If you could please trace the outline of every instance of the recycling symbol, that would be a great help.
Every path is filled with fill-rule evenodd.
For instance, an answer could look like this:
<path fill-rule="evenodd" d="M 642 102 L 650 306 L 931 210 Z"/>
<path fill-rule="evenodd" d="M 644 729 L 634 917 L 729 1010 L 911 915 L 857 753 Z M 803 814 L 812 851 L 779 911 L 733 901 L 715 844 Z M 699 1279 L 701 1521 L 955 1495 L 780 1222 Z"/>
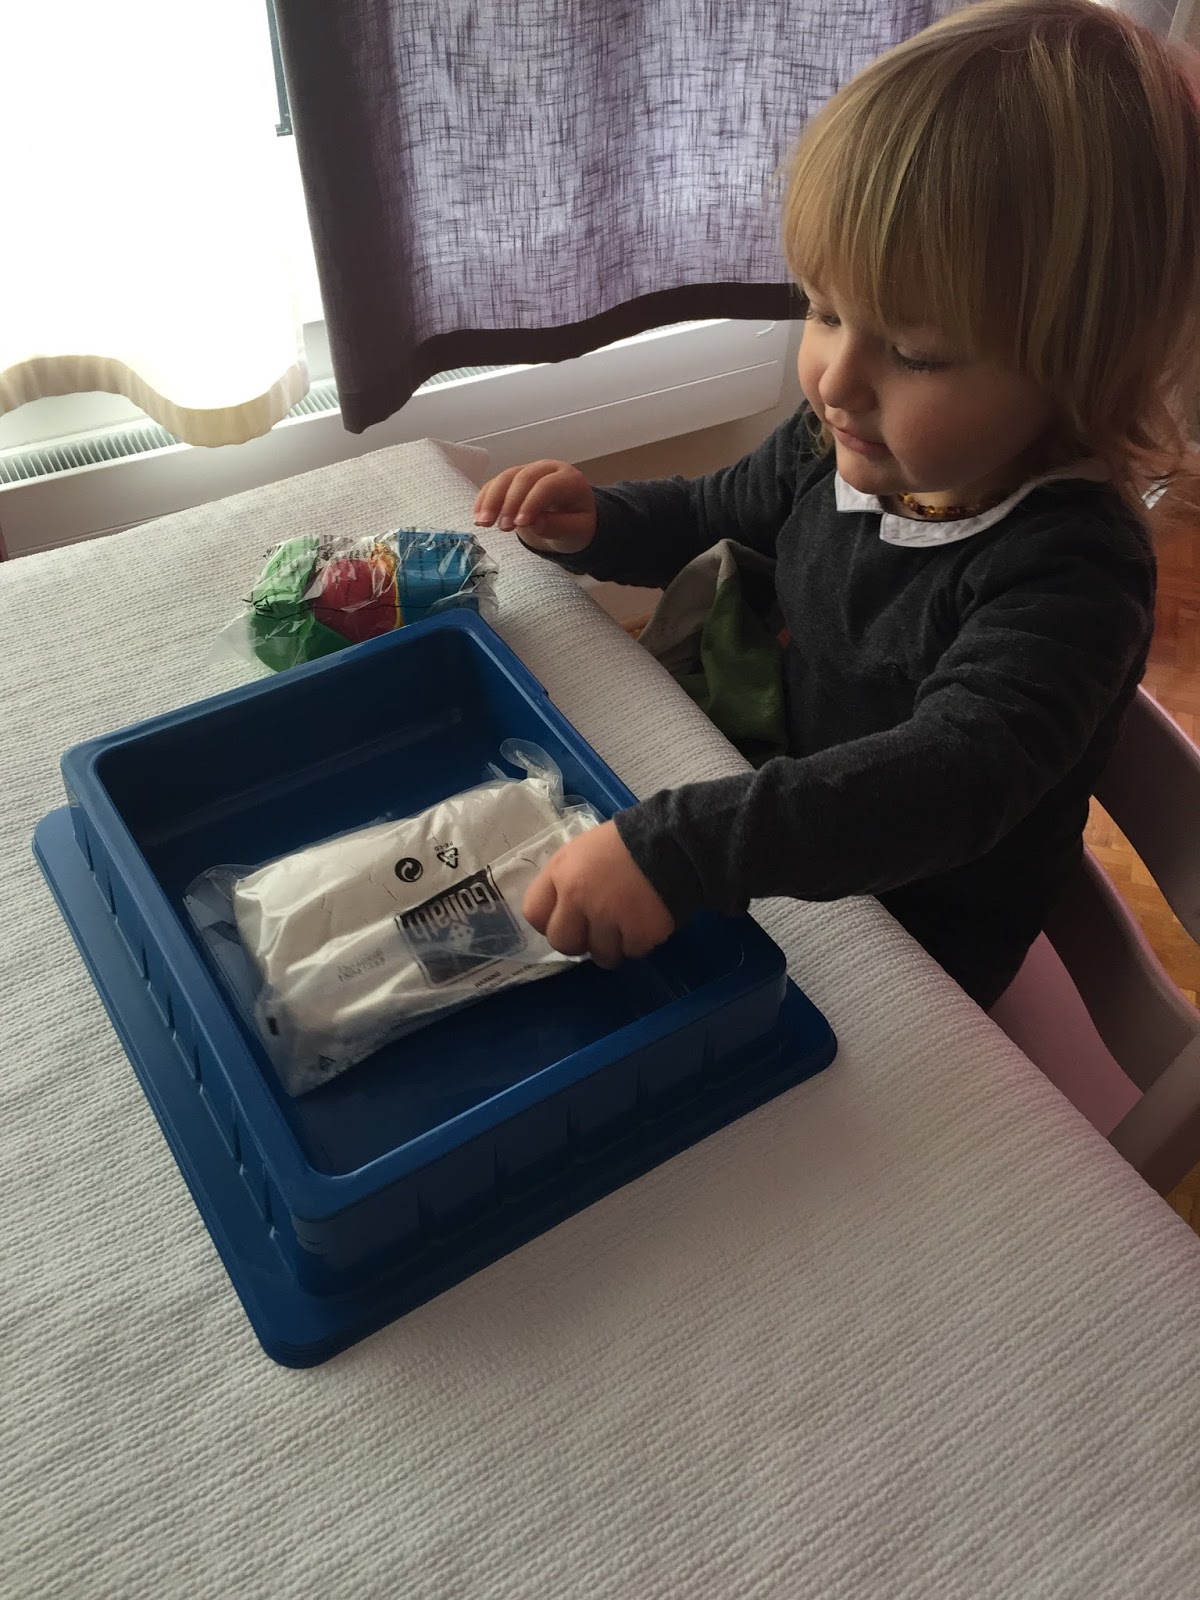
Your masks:
<path fill-rule="evenodd" d="M 438 860 L 444 865 L 452 870 L 458 867 L 459 861 L 459 851 L 457 846 L 449 843 L 436 845 L 435 852 Z"/>

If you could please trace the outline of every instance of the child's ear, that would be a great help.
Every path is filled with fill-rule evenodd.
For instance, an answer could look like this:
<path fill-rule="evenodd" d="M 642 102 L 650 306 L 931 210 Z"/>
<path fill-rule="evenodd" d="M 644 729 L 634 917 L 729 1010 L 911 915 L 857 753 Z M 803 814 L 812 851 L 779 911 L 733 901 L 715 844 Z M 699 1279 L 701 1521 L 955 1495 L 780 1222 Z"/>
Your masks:
<path fill-rule="evenodd" d="M 1036 470 L 1040 472 L 1053 471 L 1096 456 L 1095 448 L 1083 440 L 1065 420 L 1056 418 L 1033 448 L 1037 451 Z"/>

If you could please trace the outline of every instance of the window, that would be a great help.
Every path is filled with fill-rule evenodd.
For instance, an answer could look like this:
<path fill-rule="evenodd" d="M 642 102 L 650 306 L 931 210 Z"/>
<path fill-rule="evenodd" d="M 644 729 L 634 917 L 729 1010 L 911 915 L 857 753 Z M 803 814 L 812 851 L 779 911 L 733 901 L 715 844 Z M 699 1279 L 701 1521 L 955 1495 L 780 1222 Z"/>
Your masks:
<path fill-rule="evenodd" d="M 281 136 L 287 136 L 293 133 L 289 100 L 279 41 L 277 17 L 274 0 L 265 0 L 267 10 L 270 41 L 273 61 L 277 106 L 276 133 Z"/>

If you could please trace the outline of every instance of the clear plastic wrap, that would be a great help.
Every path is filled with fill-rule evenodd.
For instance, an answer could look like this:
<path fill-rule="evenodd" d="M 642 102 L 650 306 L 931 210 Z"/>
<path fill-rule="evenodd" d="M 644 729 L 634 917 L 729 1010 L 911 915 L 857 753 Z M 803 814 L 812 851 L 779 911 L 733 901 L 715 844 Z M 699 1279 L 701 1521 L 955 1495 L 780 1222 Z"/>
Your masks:
<path fill-rule="evenodd" d="M 468 607 L 490 618 L 494 612 L 494 566 L 471 533 L 398 529 L 377 537 L 350 539 L 301 534 L 272 549 L 242 613 L 221 631 L 224 646 L 245 657 L 255 657 L 276 672 L 452 608 Z"/>
<path fill-rule="evenodd" d="M 292 1095 L 304 1094 L 419 1026 L 497 990 L 531 982 L 572 965 L 526 923 L 519 910 L 527 887 L 560 846 L 600 821 L 590 806 L 564 801 L 560 774 L 543 751 L 509 741 L 500 752 L 507 762 L 526 771 L 525 779 L 497 777 L 405 820 L 384 822 L 333 838 L 255 869 L 221 866 L 202 874 L 187 890 L 186 905 L 206 947 L 258 1030 L 284 1086 Z"/>

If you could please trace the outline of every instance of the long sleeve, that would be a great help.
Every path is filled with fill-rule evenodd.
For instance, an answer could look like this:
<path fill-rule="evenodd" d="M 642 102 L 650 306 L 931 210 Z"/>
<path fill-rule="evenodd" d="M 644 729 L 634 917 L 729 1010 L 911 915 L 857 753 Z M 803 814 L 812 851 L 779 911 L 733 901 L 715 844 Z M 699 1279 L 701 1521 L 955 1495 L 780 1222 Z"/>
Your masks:
<path fill-rule="evenodd" d="M 1083 761 L 1101 725 L 1127 700 L 1144 660 L 1153 620 L 1153 566 L 1080 530 L 1063 538 L 1055 527 L 1042 525 L 1000 539 L 962 584 L 960 625 L 950 645 L 917 689 L 911 715 L 898 725 L 806 755 L 773 760 L 756 773 L 662 792 L 617 818 L 622 839 L 679 921 L 703 905 L 738 913 L 754 897 L 779 894 L 820 901 L 857 893 L 877 894 L 963 866 L 986 855 Z"/>
<path fill-rule="evenodd" d="M 575 558 L 553 558 L 568 570 L 623 584 L 665 587 L 690 561 L 725 537 L 773 556 L 777 535 L 793 508 L 799 477 L 815 460 L 809 413 L 804 408 L 773 432 L 756 450 L 736 464 L 691 481 L 680 477 L 665 480 L 624 483 L 596 490 L 597 532 L 590 546 Z"/>

